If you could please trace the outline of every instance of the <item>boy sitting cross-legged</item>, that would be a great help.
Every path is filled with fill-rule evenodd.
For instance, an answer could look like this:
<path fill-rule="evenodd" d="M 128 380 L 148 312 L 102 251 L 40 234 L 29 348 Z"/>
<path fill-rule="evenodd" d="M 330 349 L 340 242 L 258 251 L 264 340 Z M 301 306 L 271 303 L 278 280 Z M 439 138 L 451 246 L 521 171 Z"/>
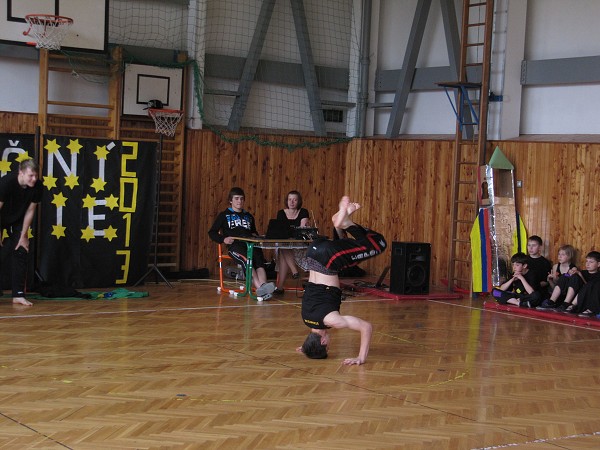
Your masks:
<path fill-rule="evenodd" d="M 510 304 L 529 308 L 538 306 L 542 300 L 539 283 L 535 275 L 528 267 L 528 256 L 520 252 L 513 255 L 511 258 L 513 273 L 513 277 L 507 281 L 498 288 L 493 289 L 492 294 L 500 304 Z"/>

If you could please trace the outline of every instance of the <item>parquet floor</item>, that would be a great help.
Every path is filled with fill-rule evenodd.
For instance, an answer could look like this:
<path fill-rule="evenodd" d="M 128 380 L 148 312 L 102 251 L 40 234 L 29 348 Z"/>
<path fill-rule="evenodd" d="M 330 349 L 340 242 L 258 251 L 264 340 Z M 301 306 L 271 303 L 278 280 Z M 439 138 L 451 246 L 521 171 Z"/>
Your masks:
<path fill-rule="evenodd" d="M 374 323 L 374 335 L 367 365 L 348 367 L 339 364 L 344 357 L 357 355 L 359 334 L 348 330 L 333 330 L 330 358 L 314 362 L 294 352 L 308 331 L 299 318 L 300 300 L 292 293 L 263 304 L 217 294 L 215 282 L 177 282 L 174 289 L 152 283 L 140 288 L 151 293 L 147 299 L 76 301 L 37 300 L 32 308 L 16 309 L 5 298 L 0 305 L 0 449 L 153 449 L 479 449 L 483 448 L 540 449 L 600 449 L 600 331 L 484 310 L 481 300 L 394 301 L 369 297 L 349 297 L 342 305 L 342 313 L 358 315 Z"/>

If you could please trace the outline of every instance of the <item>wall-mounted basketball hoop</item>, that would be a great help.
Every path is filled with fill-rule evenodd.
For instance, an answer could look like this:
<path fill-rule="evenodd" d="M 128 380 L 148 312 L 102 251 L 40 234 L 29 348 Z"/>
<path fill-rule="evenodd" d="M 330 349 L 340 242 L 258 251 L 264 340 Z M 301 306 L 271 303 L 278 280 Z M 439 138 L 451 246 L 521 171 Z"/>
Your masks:
<path fill-rule="evenodd" d="M 31 14 L 24 17 L 29 26 L 28 30 L 24 31 L 23 36 L 31 35 L 35 40 L 36 48 L 45 48 L 49 50 L 60 50 L 62 40 L 66 35 L 73 23 L 73 19 L 68 17 L 44 14 Z"/>
<path fill-rule="evenodd" d="M 183 111 L 179 110 L 149 108 L 148 111 L 149 116 L 152 117 L 155 122 L 156 132 L 165 135 L 172 137 L 174 137 L 177 126 L 183 115 Z"/>

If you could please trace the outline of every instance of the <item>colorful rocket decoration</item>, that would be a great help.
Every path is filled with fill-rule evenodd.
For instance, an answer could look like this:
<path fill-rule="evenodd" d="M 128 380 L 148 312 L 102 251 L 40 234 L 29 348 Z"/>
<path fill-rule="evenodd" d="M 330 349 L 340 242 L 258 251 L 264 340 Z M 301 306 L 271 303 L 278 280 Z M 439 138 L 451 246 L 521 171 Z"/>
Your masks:
<path fill-rule="evenodd" d="M 510 275 L 511 269 L 510 259 L 513 254 L 520 251 L 526 253 L 527 237 L 525 227 L 516 209 L 514 183 L 514 167 L 497 146 L 488 164 L 480 167 L 479 174 L 478 192 L 480 209 L 470 234 L 472 258 L 473 292 L 490 292 L 494 286 L 498 286 L 504 283 Z"/>

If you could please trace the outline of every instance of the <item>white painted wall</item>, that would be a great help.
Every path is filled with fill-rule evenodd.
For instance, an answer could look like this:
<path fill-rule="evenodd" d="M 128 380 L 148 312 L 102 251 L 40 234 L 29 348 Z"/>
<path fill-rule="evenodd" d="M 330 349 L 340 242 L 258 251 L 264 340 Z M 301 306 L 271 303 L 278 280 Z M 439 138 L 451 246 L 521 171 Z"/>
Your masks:
<path fill-rule="evenodd" d="M 39 93 L 38 89 L 39 83 L 39 67 L 37 61 L 13 58 L 0 59 L 0 76 L 4 81 L 3 87 L 0 91 L 0 110 L 30 113 L 37 113 Z M 108 78 L 75 73 L 51 72 L 49 75 L 49 85 L 53 88 L 49 93 L 50 100 L 98 104 L 108 104 Z M 107 110 L 49 105 L 48 112 L 62 114 L 108 116 Z"/>
<path fill-rule="evenodd" d="M 39 71 L 37 61 L 28 60 L 13 58 L 0 58 L 0 77 L 3 81 L 2 89 L 0 89 L 0 109 L 4 111 L 10 111 L 30 113 L 36 113 L 38 108 L 38 97 Z"/>
<path fill-rule="evenodd" d="M 379 23 L 375 25 L 379 31 L 378 40 L 376 44 L 378 68 L 383 70 L 400 69 L 402 65 L 418 0 L 405 0 L 400 2 L 393 0 L 381 0 L 381 8 L 379 14 Z M 407 107 L 400 131 L 401 134 L 454 134 L 456 119 L 446 95 L 443 90 L 438 91 L 410 93 L 408 100 Z M 431 6 L 421 48 L 419 52 L 416 67 L 428 67 L 447 66 L 449 62 L 439 0 L 434 0 Z M 373 129 L 375 135 L 385 134 L 390 115 L 391 108 L 382 108 L 375 111 Z M 395 93 L 384 93 L 376 96 L 376 102 L 384 103 L 393 101 Z"/>
<path fill-rule="evenodd" d="M 528 0 L 527 22 L 525 48 L 525 59 L 530 60 L 600 55 L 600 28 L 597 21 L 600 16 L 600 3 L 596 0 Z M 560 86 L 524 87 L 522 95 L 521 120 L 521 134 L 600 134 L 600 83 L 574 86 Z"/>
<path fill-rule="evenodd" d="M 526 59 L 540 59 L 600 55 L 600 27 L 596 24 L 600 13 L 600 2 L 596 0 L 505 0 L 509 9 L 512 2 L 527 3 L 525 42 L 511 44 L 522 45 Z M 575 86 L 526 87 L 521 91 L 520 112 L 520 134 L 600 134 L 600 122 L 596 118 L 600 112 L 600 83 Z M 417 0 L 375 0 L 372 49 L 371 60 L 381 69 L 396 69 L 401 67 Z M 262 85 L 253 92 L 244 125 L 264 128 L 281 127 L 302 130 L 311 129 L 310 120 L 306 120 L 307 104 L 305 96 L 298 88 Z M 207 0 L 205 44 L 206 51 L 239 56 L 243 56 L 249 45 L 249 35 L 226 41 L 211 34 L 212 30 L 228 30 L 231 35 L 243 28 L 251 33 L 252 27 L 239 23 L 244 17 L 255 17 L 256 0 Z M 0 59 L 0 76 L 4 85 L 0 92 L 0 110 L 36 113 L 38 100 L 38 61 L 6 57 Z M 401 134 L 454 134 L 455 118 L 443 90 L 410 94 Z M 352 7 L 356 8 L 358 2 L 350 0 L 331 0 L 341 11 L 330 25 L 339 39 L 338 47 L 316 29 L 311 29 L 315 63 L 341 67 L 356 63 L 350 48 L 358 38 L 349 34 L 359 29 L 353 22 Z M 156 42 L 133 37 L 133 44 L 167 48 L 182 48 L 189 35 L 180 2 L 172 2 L 165 6 L 155 0 L 135 1 L 113 0 L 110 5 L 119 10 L 129 4 L 150 6 L 165 15 L 165 36 Z M 273 18 L 279 24 L 269 29 L 270 38 L 262 56 L 289 62 L 299 61 L 288 1 L 279 0 Z M 439 0 L 433 0 L 423 43 L 416 67 L 444 66 L 448 64 Z M 72 77 L 67 74 L 54 83 L 51 97 L 65 100 L 104 103 L 106 96 L 106 83 Z M 144 31 L 145 21 L 133 18 L 127 22 L 111 20 L 109 42 L 125 43 L 124 30 L 140 34 Z M 368 114 L 369 122 L 366 129 L 375 135 L 385 134 L 390 110 L 378 109 Z M 259 103 L 278 90 L 285 95 L 296 96 L 298 116 L 285 125 L 281 115 L 293 105 L 291 101 L 279 100 L 272 103 Z M 305 0 L 309 25 L 324 14 L 321 0 Z M 518 89 L 516 64 L 512 65 L 502 85 Z M 206 106 L 216 103 L 224 115 L 232 101 L 226 98 L 205 101 Z M 240 17 L 222 17 L 221 12 L 242 5 L 245 9 Z M 376 99 L 371 89 L 370 102 L 392 102 L 393 94 L 379 94 Z M 506 42 L 511 45 L 509 20 Z M 514 101 L 515 94 L 508 96 L 507 101 Z M 150 24 L 151 29 L 160 25 Z M 324 93 L 335 97 L 336 93 Z"/>

